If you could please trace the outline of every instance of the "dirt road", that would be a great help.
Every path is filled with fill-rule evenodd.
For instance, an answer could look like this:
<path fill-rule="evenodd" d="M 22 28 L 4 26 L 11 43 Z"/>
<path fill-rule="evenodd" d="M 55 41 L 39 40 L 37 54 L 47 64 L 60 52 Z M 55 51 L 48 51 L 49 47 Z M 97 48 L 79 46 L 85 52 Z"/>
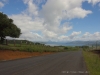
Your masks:
<path fill-rule="evenodd" d="M 35 57 L 23 59 L 16 60 L 3 62 L 0 62 L 0 75 L 88 75 L 88 70 L 87 72 L 86 66 L 84 62 L 83 56 L 82 55 L 82 51 L 74 51 L 70 52 L 64 52 L 52 54 L 48 55 Z"/>

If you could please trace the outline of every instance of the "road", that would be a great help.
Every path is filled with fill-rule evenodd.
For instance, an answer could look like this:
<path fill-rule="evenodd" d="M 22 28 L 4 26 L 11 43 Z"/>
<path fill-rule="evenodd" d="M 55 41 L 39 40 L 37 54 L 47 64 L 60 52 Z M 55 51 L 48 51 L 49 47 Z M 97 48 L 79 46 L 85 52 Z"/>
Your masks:
<path fill-rule="evenodd" d="M 0 75 L 88 75 L 88 71 L 87 71 L 85 63 L 83 58 L 82 51 L 71 51 L 73 52 L 69 51 L 71 52 L 64 52 L 52 54 L 43 56 L 34 57 L 23 59 L 16 60 L 3 62 L 0 62 Z"/>

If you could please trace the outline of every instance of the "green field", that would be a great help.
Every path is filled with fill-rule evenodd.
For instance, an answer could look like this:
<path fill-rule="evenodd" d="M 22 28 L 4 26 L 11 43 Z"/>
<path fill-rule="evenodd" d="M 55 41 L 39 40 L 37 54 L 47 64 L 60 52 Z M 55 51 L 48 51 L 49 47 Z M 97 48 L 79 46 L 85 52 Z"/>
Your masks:
<path fill-rule="evenodd" d="M 71 51 L 75 51 L 79 50 L 79 47 L 75 47 L 65 46 L 52 46 L 46 45 L 42 43 L 37 43 L 39 42 L 34 43 L 26 40 L 14 40 L 16 41 L 12 40 L 9 40 L 8 43 L 8 45 L 0 45 L 0 50 L 11 50 L 15 51 L 16 50 L 20 51 L 33 52 L 58 52 Z"/>
<path fill-rule="evenodd" d="M 89 71 L 90 75 L 100 75 L 100 56 L 99 55 L 89 51 L 83 51 L 83 53 L 87 67 Z"/>
<path fill-rule="evenodd" d="M 57 52 L 63 51 L 65 50 L 61 49 L 58 47 L 45 46 L 39 45 L 27 45 L 21 44 L 23 45 L 16 44 L 15 46 L 12 44 L 8 44 L 10 45 L 0 45 L 0 50 L 11 50 L 15 51 L 16 50 L 30 52 Z"/>

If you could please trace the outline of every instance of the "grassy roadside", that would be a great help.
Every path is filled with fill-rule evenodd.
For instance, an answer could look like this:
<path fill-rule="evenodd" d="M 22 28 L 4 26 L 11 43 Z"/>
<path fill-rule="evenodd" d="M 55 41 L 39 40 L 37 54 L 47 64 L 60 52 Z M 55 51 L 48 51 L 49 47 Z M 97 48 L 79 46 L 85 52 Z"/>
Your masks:
<path fill-rule="evenodd" d="M 60 52 L 75 51 L 79 50 L 79 47 L 73 47 L 65 46 L 67 47 L 63 46 L 54 46 L 40 45 L 30 44 L 32 45 L 28 44 L 30 45 L 22 44 L 23 45 L 18 44 L 14 45 L 15 44 L 10 44 L 8 45 L 0 45 L 0 60 L 10 60 L 24 58 L 36 56 L 39 56 L 49 54 Z"/>
<path fill-rule="evenodd" d="M 90 75 L 100 75 L 100 59 L 99 55 L 93 53 L 88 51 L 83 51 L 84 58 L 88 69 L 90 73 Z"/>
<path fill-rule="evenodd" d="M 77 46 L 75 47 L 70 46 L 66 46 L 63 48 L 67 51 L 77 51 L 81 49 Z"/>
<path fill-rule="evenodd" d="M 0 45 L 0 50 L 8 50 L 17 51 L 15 50 L 19 51 L 30 52 L 61 52 L 72 51 L 76 51 L 80 49 L 79 47 L 64 46 L 50 46 L 44 45 L 40 45 L 30 44 L 32 45 L 28 44 L 30 45 L 23 44 L 19 45 L 21 44 L 15 44 L 17 45 L 11 44 L 8 45 Z"/>
<path fill-rule="evenodd" d="M 39 45 L 21 45 L 23 46 L 18 45 L 14 46 L 10 44 L 11 45 L 0 45 L 0 50 L 11 50 L 16 51 L 16 50 L 20 51 L 31 52 L 57 52 L 64 51 L 64 49 L 61 49 L 58 47 L 45 46 Z"/>

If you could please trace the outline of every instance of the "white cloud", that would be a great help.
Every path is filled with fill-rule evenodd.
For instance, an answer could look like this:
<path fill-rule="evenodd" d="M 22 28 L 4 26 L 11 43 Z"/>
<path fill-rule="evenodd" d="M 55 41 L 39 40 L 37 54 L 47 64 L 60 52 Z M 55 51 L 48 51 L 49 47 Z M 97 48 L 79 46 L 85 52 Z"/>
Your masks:
<path fill-rule="evenodd" d="M 65 41 L 63 42 L 67 41 L 71 41 L 70 40 L 69 36 L 63 35 L 59 36 L 58 39 L 60 41 Z"/>
<path fill-rule="evenodd" d="M 100 37 L 100 32 L 96 32 L 92 35 L 95 37 Z"/>
<path fill-rule="evenodd" d="M 36 41 L 45 41 L 42 37 L 42 36 L 37 33 L 28 32 L 23 34 L 19 37 L 22 38 L 25 40 Z"/>
<path fill-rule="evenodd" d="M 88 10 L 82 9 L 82 6 L 81 8 L 83 0 L 73 0 L 75 1 L 67 0 L 62 0 L 64 1 L 60 0 L 55 1 L 57 0 L 47 0 L 46 4 L 42 6 L 42 8 L 40 12 L 39 13 L 44 19 L 44 24 L 46 29 L 55 33 L 59 33 L 57 34 L 61 33 L 62 34 L 67 33 L 71 28 L 72 30 L 72 27 L 67 25 L 67 26 L 62 25 L 61 22 L 62 20 L 66 19 L 67 20 L 75 18 L 83 18 L 87 16 L 87 15 L 92 13 L 92 11 Z M 63 27 L 60 27 L 61 26 Z"/>
<path fill-rule="evenodd" d="M 93 3 L 91 4 L 95 5 L 100 2 L 100 0 L 88 0 L 88 3 Z"/>
<path fill-rule="evenodd" d="M 69 25 L 69 23 L 65 23 L 60 26 L 58 25 L 59 26 L 55 25 L 50 25 L 48 24 L 44 25 L 45 29 L 47 29 L 49 31 L 54 32 L 54 33 L 59 35 L 62 34 L 66 33 L 73 28 L 72 27 L 72 26 Z"/>
<path fill-rule="evenodd" d="M 100 8 L 100 3 L 98 5 Z"/>
<path fill-rule="evenodd" d="M 43 37 L 37 33 L 27 32 L 23 34 L 19 37 L 21 38 L 12 38 L 8 36 L 7 35 L 6 39 L 12 39 L 23 40 L 36 41 L 42 41 L 40 42 L 45 41 L 47 40 L 43 39 Z"/>
<path fill-rule="evenodd" d="M 29 15 L 34 16 L 32 15 L 37 16 L 38 14 L 38 10 L 37 6 L 33 3 L 33 0 L 23 0 L 26 5 L 27 3 L 28 7 L 26 10 L 26 11 Z"/>
<path fill-rule="evenodd" d="M 64 1 L 60 0 L 47 0 L 47 3 L 46 0 L 23 0 L 24 4 L 27 5 L 27 8 L 19 14 L 17 14 L 9 15 L 9 17 L 13 19 L 15 24 L 20 28 L 21 28 L 22 32 L 22 36 L 21 34 L 20 38 L 25 38 L 32 41 L 44 41 L 51 40 L 56 41 L 73 40 L 77 40 L 79 35 L 81 34 L 81 31 L 77 32 L 73 32 L 70 36 L 66 36 L 67 32 L 73 28 L 70 24 L 70 21 L 69 20 L 76 18 L 83 18 L 87 16 L 87 15 L 92 13 L 92 11 L 83 9 L 82 6 L 82 4 L 83 0 L 62 0 Z M 46 2 L 43 6 L 42 4 L 42 8 L 40 10 L 38 5 L 42 3 L 42 2 Z M 61 21 L 63 20 L 67 20 L 69 21 L 62 24 Z M 40 31 L 41 33 L 41 34 L 39 33 Z"/>
<path fill-rule="evenodd" d="M 32 31 L 40 31 L 44 29 L 43 26 L 42 22 L 43 24 L 43 20 L 38 18 L 33 19 L 33 18 L 26 14 L 22 14 L 24 13 L 21 14 L 8 16 L 13 19 L 14 19 L 14 23 L 20 28 L 21 28 L 23 34 L 24 33 Z"/>
<path fill-rule="evenodd" d="M 68 41 L 73 41 L 78 40 L 79 36 L 81 33 L 81 31 L 78 32 L 74 31 L 71 35 L 67 36 L 68 35 L 62 35 L 58 37 L 59 41 L 65 41 L 63 42 Z"/>
<path fill-rule="evenodd" d="M 57 0 L 48 0 L 46 4 L 44 6 L 43 4 L 43 9 L 41 10 L 42 14 L 46 21 L 46 23 L 48 23 L 52 25 L 55 24 L 59 24 L 59 20 L 60 21 L 63 19 L 68 19 L 79 18 L 83 18 L 87 16 L 87 15 L 93 13 L 91 11 L 82 9 L 81 6 L 83 1 L 81 0 L 73 0 L 75 1 L 69 0 L 62 0 L 64 1 L 60 0 L 55 1 Z"/>
<path fill-rule="evenodd" d="M 75 8 L 70 10 L 66 12 L 64 16 L 66 16 L 64 17 L 69 19 L 78 18 L 83 18 L 87 16 L 87 14 L 91 14 L 93 12 L 89 10 L 86 11 L 86 10 L 79 7 L 77 7 Z"/>
<path fill-rule="evenodd" d="M 82 36 L 83 38 L 88 37 L 92 35 L 88 32 L 87 32 Z"/>
<path fill-rule="evenodd" d="M 90 40 L 96 40 L 94 41 L 99 40 L 100 40 L 100 32 L 96 32 L 92 34 L 88 32 L 86 32 L 81 38 L 80 36 L 80 40 L 87 40 L 85 41 Z"/>
<path fill-rule="evenodd" d="M 53 39 L 51 38 L 57 38 L 57 34 L 51 31 L 46 30 L 44 31 L 43 32 L 43 33 L 45 37 L 51 39 L 49 38 Z"/>
<path fill-rule="evenodd" d="M 82 33 L 80 32 L 82 31 L 77 32 L 75 31 L 70 35 L 72 36 L 76 36 Z"/>
<path fill-rule="evenodd" d="M 9 1 L 7 0 L 0 0 L 0 8 L 4 7 L 4 5 Z"/>
<path fill-rule="evenodd" d="M 88 32 L 87 32 L 84 34 L 80 36 L 79 36 L 81 33 L 81 31 L 77 32 L 73 32 L 71 35 L 67 36 L 63 35 L 57 38 L 61 41 L 75 41 L 79 40 L 84 41 L 95 41 L 100 40 L 100 32 L 96 32 L 92 34 Z"/>
<path fill-rule="evenodd" d="M 75 38 L 76 37 L 81 34 L 81 31 L 77 32 L 74 31 L 69 37 L 71 39 Z"/>
<path fill-rule="evenodd" d="M 0 3 L 0 7 L 1 9 L 4 5 L 1 1 Z"/>

